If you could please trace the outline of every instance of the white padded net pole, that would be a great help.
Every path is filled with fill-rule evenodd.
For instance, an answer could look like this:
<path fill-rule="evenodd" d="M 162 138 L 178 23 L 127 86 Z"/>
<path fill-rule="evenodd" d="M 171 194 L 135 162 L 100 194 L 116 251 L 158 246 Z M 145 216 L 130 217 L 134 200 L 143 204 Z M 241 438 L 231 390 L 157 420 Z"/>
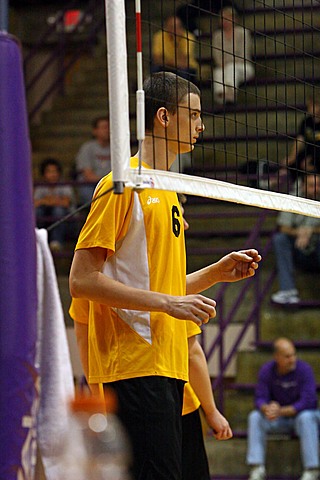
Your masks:
<path fill-rule="evenodd" d="M 129 167 L 130 155 L 130 137 L 129 114 L 129 100 L 128 85 L 127 64 L 125 0 L 105 0 L 106 22 L 107 62 L 109 93 L 110 138 L 111 158 L 111 162 L 113 174 L 114 190 L 115 193 L 122 193 L 126 179 L 126 172 Z"/>

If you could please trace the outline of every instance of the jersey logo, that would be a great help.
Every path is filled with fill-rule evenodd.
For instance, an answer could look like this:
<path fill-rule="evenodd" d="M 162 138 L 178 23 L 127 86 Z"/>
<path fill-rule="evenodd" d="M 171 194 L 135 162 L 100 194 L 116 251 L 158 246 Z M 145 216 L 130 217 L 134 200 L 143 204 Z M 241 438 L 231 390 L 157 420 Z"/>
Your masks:
<path fill-rule="evenodd" d="M 160 203 L 160 199 L 158 197 L 154 197 L 148 196 L 147 203 L 147 205 L 154 204 L 158 204 Z"/>

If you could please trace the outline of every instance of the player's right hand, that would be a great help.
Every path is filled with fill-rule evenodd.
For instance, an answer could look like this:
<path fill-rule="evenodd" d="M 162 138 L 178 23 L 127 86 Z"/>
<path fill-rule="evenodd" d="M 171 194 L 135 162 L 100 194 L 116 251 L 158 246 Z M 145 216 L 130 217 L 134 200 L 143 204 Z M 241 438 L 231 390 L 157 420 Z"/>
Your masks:
<path fill-rule="evenodd" d="M 193 322 L 200 326 L 207 323 L 210 318 L 214 318 L 216 315 L 216 303 L 214 300 L 199 294 L 191 294 L 193 295 L 179 296 L 170 296 L 169 299 L 167 313 L 172 316 L 178 319 L 194 321 Z"/>

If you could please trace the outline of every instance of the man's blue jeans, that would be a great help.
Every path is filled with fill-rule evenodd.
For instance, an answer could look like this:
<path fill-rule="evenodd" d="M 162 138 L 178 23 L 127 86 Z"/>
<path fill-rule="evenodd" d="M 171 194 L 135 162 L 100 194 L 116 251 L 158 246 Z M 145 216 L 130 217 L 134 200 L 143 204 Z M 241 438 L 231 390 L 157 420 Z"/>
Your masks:
<path fill-rule="evenodd" d="M 320 415 L 318 410 L 305 410 L 299 413 L 294 417 L 281 417 L 272 421 L 267 420 L 263 414 L 259 410 L 255 410 L 250 413 L 248 420 L 248 437 L 247 464 L 252 465 L 265 465 L 267 435 L 270 433 L 287 434 L 295 433 L 299 437 L 300 445 L 301 458 L 304 469 L 319 468 L 319 432 L 318 423 Z"/>
<path fill-rule="evenodd" d="M 294 247 L 295 238 L 284 233 L 278 232 L 273 237 L 273 243 L 275 251 L 280 290 L 288 290 L 295 289 L 296 285 L 294 276 L 295 264 L 304 270 L 309 271 L 319 271 L 320 267 L 320 244 L 318 240 L 316 251 L 309 255 Z"/>

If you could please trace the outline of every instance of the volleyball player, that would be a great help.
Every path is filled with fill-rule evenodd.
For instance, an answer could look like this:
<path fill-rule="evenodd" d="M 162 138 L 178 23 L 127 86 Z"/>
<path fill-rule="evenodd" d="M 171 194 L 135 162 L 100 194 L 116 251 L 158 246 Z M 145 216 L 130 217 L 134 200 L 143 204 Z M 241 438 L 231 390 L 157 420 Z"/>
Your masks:
<path fill-rule="evenodd" d="M 202 326 L 215 316 L 215 301 L 198 293 L 221 281 L 234 281 L 253 276 L 261 258 L 255 249 L 232 253 L 206 268 L 186 276 L 186 261 L 181 209 L 176 193 L 151 189 L 135 190 L 126 188 L 122 195 L 107 194 L 94 202 L 78 240 L 70 274 L 70 289 L 72 297 L 90 300 L 88 336 L 88 383 L 102 383 L 113 387 L 118 397 L 120 417 L 130 436 L 134 458 L 133 473 L 135 480 L 181 480 L 181 414 L 184 383 L 188 380 L 188 349 L 186 319 Z M 147 79 L 144 85 L 146 100 L 146 137 L 141 146 L 142 167 L 168 170 L 178 154 L 190 151 L 203 129 L 199 89 L 195 85 L 171 73 L 160 72 Z M 112 174 L 100 181 L 94 194 L 98 195 L 112 187 Z M 131 164 L 137 166 L 137 158 L 133 158 Z"/>

